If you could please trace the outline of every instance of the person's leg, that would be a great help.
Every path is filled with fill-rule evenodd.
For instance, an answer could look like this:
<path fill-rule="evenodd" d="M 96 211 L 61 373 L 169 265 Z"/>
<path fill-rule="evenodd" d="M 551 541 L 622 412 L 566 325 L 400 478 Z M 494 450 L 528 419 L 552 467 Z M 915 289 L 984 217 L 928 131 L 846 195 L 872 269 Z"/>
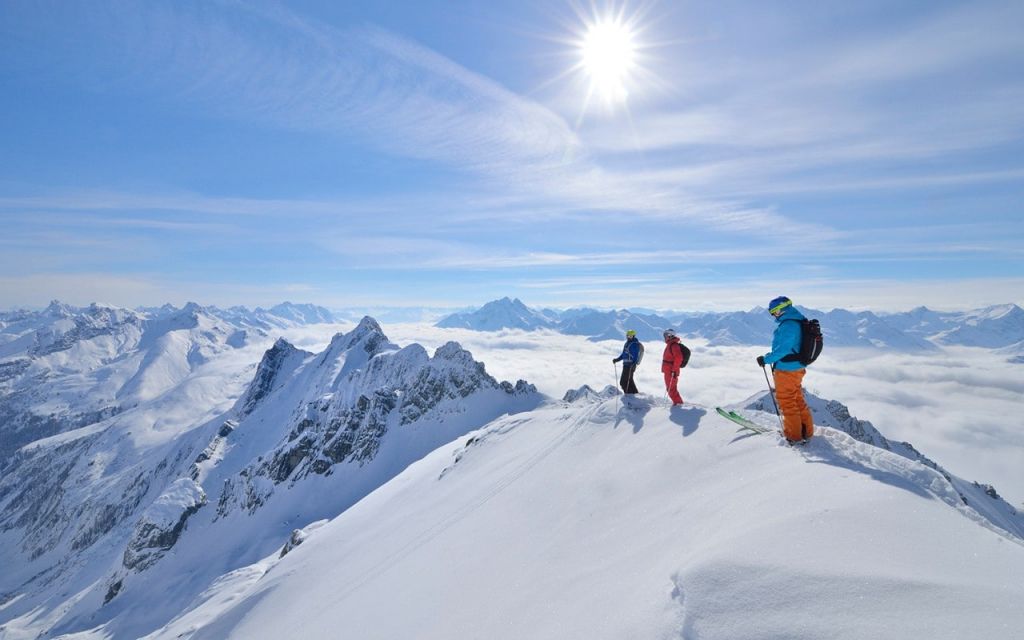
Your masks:
<path fill-rule="evenodd" d="M 634 377 L 636 367 L 635 363 L 628 366 L 628 389 L 625 393 L 633 394 L 637 394 L 638 392 L 635 382 Z"/>
<path fill-rule="evenodd" d="M 798 401 L 800 407 L 801 425 L 801 432 L 802 438 L 806 440 L 814 436 L 814 429 L 813 418 L 810 410 L 806 403 L 806 400 L 802 388 L 802 383 L 806 370 L 799 370 L 799 377 L 801 386 Z"/>
<path fill-rule="evenodd" d="M 803 412 L 806 408 L 801 387 L 801 383 L 805 370 L 791 371 L 776 370 L 774 374 L 778 404 L 783 418 L 784 437 L 788 440 L 793 441 L 801 440 L 803 436 Z"/>
<path fill-rule="evenodd" d="M 673 404 L 682 404 L 683 401 L 678 391 L 677 385 L 678 383 L 678 377 L 669 372 L 664 372 L 665 385 L 669 396 Z"/>

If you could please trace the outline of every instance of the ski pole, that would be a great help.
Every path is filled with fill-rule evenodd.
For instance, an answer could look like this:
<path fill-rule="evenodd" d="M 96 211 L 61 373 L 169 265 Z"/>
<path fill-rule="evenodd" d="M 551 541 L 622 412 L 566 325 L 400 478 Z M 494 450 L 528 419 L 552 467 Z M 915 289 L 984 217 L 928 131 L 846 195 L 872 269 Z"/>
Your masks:
<path fill-rule="evenodd" d="M 780 423 L 780 427 L 782 427 L 784 432 L 784 426 L 779 409 L 778 405 L 776 401 L 774 391 L 772 388 L 770 380 L 769 380 L 766 367 L 763 367 L 763 371 L 768 385 L 769 393 L 773 403 L 774 408 Z"/>
<path fill-rule="evenodd" d="M 617 364 L 614 360 L 613 362 L 613 367 L 615 375 L 614 380 L 613 386 L 618 390 L 619 380 L 619 376 Z M 618 411 L 618 403 L 619 395 L 617 392 L 616 397 L 616 406 Z"/>

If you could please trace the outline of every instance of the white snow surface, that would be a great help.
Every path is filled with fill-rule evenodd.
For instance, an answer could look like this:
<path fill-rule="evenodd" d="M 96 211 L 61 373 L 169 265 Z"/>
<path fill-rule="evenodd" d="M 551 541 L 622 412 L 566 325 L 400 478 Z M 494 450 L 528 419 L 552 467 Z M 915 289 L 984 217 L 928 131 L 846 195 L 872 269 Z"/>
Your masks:
<path fill-rule="evenodd" d="M 554 403 L 532 412 L 498 419 L 477 432 L 438 449 L 316 531 L 282 559 L 275 554 L 226 576 L 195 600 L 190 610 L 147 638 L 418 638 L 558 639 L 579 638 L 1010 638 L 1024 626 L 1024 548 L 1020 539 L 982 523 L 937 471 L 824 426 L 806 447 L 789 448 L 775 435 L 747 436 L 706 407 L 671 409 L 660 400 L 589 397 L 577 404 Z M 751 412 L 759 423 L 773 425 L 774 415 Z"/>

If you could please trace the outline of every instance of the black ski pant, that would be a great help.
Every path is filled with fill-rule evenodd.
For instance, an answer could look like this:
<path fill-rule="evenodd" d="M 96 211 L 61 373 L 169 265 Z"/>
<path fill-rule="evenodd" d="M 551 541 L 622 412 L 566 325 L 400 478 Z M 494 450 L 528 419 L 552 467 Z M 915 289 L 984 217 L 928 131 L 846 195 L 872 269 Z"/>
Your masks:
<path fill-rule="evenodd" d="M 636 367 L 636 365 L 632 363 L 624 363 L 622 373 L 620 379 L 620 386 L 625 394 L 636 394 L 638 391 L 634 381 L 634 374 Z"/>

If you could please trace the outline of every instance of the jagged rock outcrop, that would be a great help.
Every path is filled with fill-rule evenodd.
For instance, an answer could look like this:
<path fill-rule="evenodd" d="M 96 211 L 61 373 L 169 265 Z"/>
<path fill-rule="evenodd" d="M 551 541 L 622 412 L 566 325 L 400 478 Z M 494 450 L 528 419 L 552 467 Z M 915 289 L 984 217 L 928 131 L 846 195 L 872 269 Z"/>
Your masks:
<path fill-rule="evenodd" d="M 251 412 L 260 401 L 273 391 L 290 372 L 301 363 L 303 359 L 314 354 L 297 349 L 283 338 L 279 338 L 271 348 L 264 355 L 258 367 L 254 378 L 240 403 L 240 415 L 244 416 Z"/>
<path fill-rule="evenodd" d="M 271 451 L 226 481 L 218 503 L 218 516 L 224 516 L 236 506 L 251 513 L 260 508 L 273 494 L 275 485 L 298 482 L 310 474 L 331 475 L 339 465 L 364 466 L 375 460 L 393 432 L 396 447 L 402 447 L 403 433 L 415 438 L 418 447 L 436 446 L 458 435 L 459 418 L 473 407 L 473 397 L 496 408 L 521 403 L 536 405 L 541 399 L 534 386 L 521 380 L 514 384 L 496 381 L 470 353 L 452 341 L 438 348 L 432 358 L 419 344 L 401 348 L 389 341 L 376 321 L 366 316 L 350 333 L 336 335 L 323 353 L 296 364 L 299 356 L 288 343 L 280 342 L 268 352 L 240 407 L 242 418 L 258 420 L 261 404 L 280 404 L 286 396 L 300 396 L 288 402 L 296 407 L 289 417 L 286 435 Z M 436 434 L 424 433 L 425 429 L 436 429 Z M 291 358 L 291 366 L 279 365 Z"/>
<path fill-rule="evenodd" d="M 599 392 L 595 390 L 588 385 L 584 385 L 577 389 L 567 391 L 563 396 L 562 401 L 568 403 L 575 403 L 579 401 L 585 401 L 600 400 L 617 395 L 619 392 L 615 387 L 608 385 Z"/>
<path fill-rule="evenodd" d="M 144 511 L 137 524 L 123 556 L 123 566 L 128 570 L 141 571 L 152 565 L 168 550 L 174 546 L 191 516 L 207 503 L 206 495 L 201 486 L 189 478 L 181 478 L 173 483 Z"/>
<path fill-rule="evenodd" d="M 288 540 L 282 547 L 278 557 L 282 558 L 306 541 L 313 532 L 328 523 L 328 520 L 320 520 L 300 529 L 294 529 Z"/>

